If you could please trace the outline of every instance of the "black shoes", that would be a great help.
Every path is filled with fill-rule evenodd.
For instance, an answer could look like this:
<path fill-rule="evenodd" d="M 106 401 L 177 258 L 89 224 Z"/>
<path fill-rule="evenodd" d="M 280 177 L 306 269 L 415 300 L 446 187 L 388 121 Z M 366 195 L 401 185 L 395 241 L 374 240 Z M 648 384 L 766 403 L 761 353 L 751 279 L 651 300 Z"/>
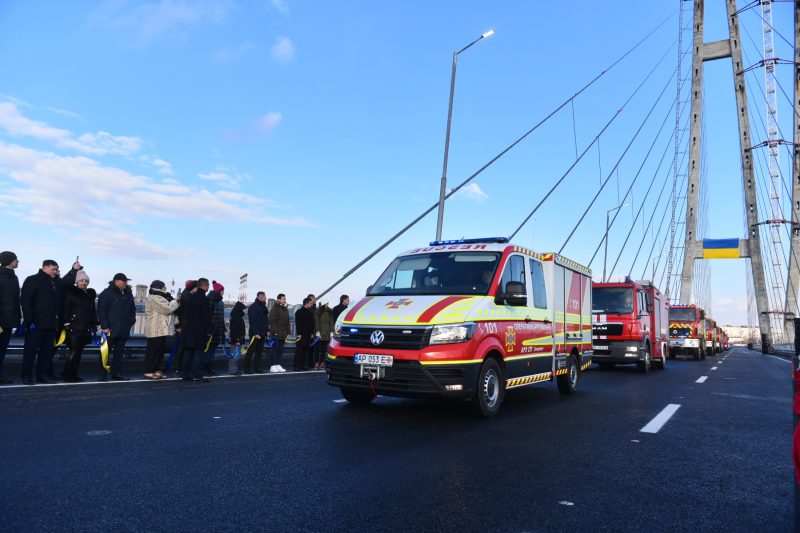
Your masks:
<path fill-rule="evenodd" d="M 204 377 L 199 377 L 195 378 L 191 381 L 198 382 L 200 382 L 207 383 L 211 381 L 208 378 Z"/>
<path fill-rule="evenodd" d="M 8 385 L 13 384 L 13 380 L 7 379 L 2 376 L 0 376 L 0 385 Z"/>
<path fill-rule="evenodd" d="M 79 383 L 84 381 L 83 379 L 77 376 L 65 376 L 62 378 L 65 383 Z"/>
<path fill-rule="evenodd" d="M 37 377 L 37 383 L 40 384 L 52 384 L 56 383 L 55 381 L 50 379 L 51 378 L 43 377 Z"/>
<path fill-rule="evenodd" d="M 130 378 L 125 377 L 117 374 L 118 375 L 113 375 L 111 378 L 112 381 L 128 381 Z"/>
<path fill-rule="evenodd" d="M 34 382 L 32 378 L 30 377 L 23 377 L 22 381 L 24 385 L 34 385 Z"/>

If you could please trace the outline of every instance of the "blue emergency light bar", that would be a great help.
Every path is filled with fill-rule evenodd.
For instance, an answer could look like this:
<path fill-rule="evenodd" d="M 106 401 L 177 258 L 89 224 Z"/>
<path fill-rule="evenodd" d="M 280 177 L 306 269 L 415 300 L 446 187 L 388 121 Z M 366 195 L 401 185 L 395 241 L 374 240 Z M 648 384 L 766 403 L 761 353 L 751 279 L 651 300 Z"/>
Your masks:
<path fill-rule="evenodd" d="M 440 246 L 462 244 L 498 243 L 503 244 L 510 242 L 507 237 L 491 237 L 487 238 L 462 239 L 454 240 L 446 240 L 430 242 L 430 246 Z"/>

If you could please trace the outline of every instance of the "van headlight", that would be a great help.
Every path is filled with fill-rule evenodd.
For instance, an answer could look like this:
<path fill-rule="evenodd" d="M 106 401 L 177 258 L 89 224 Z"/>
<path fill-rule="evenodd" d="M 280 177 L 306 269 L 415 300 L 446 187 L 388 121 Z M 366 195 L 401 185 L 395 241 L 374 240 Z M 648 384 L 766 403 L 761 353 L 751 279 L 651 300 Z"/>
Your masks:
<path fill-rule="evenodd" d="M 341 333 L 342 323 L 338 321 L 334 324 L 334 326 L 333 337 L 338 339 L 339 338 Z"/>
<path fill-rule="evenodd" d="M 431 333 L 429 345 L 435 345 L 461 343 L 470 340 L 473 335 L 475 327 L 475 323 L 467 323 L 463 324 L 434 326 Z"/>

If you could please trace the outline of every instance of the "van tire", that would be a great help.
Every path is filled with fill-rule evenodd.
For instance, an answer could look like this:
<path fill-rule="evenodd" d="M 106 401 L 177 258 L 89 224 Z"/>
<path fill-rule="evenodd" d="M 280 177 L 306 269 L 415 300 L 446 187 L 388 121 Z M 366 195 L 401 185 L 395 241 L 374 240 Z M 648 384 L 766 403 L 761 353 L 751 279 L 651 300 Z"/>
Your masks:
<path fill-rule="evenodd" d="M 571 355 L 568 359 L 568 373 L 557 377 L 557 385 L 561 394 L 566 395 L 570 395 L 575 394 L 578 382 L 580 378 L 580 370 L 578 364 L 576 355 Z"/>
<path fill-rule="evenodd" d="M 342 395 L 349 403 L 357 405 L 367 405 L 375 399 L 375 396 L 371 390 L 360 389 L 354 388 L 342 387 L 341 390 Z"/>
<path fill-rule="evenodd" d="M 483 418 L 491 418 L 497 415 L 504 399 L 505 393 L 505 379 L 501 369 L 496 359 L 492 358 L 488 358 L 482 365 L 479 373 L 477 386 L 475 395 L 470 399 L 471 409 L 474 415 Z"/>

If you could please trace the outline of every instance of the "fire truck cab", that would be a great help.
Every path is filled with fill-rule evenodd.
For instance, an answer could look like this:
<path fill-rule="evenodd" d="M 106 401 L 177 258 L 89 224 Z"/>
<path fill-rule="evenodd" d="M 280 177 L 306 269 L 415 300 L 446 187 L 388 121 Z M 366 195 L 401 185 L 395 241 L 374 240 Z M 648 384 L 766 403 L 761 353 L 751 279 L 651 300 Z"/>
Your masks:
<path fill-rule="evenodd" d="M 592 295 L 593 309 L 593 359 L 602 367 L 612 367 L 616 364 L 636 364 L 639 371 L 648 372 L 652 366 L 661 369 L 665 369 L 668 350 L 668 300 L 650 281 L 634 281 L 627 278 L 625 282 L 617 283 L 593 283 Z"/>
<path fill-rule="evenodd" d="M 339 387 L 346 401 L 366 405 L 379 395 L 424 398 L 448 398 L 469 401 L 477 414 L 486 418 L 496 415 L 508 389 L 555 380 L 561 393 L 574 394 L 582 371 L 591 366 L 591 270 L 554 253 L 540 254 L 508 243 L 506 238 L 435 241 L 429 246 L 411 250 L 396 257 L 368 292 L 367 296 L 342 313 L 335 324 L 326 367 L 328 384 Z"/>
<path fill-rule="evenodd" d="M 670 357 L 672 358 L 681 353 L 689 354 L 696 360 L 704 359 L 706 355 L 706 336 L 704 311 L 693 305 L 676 305 L 671 306 L 669 312 L 669 341 Z"/>

